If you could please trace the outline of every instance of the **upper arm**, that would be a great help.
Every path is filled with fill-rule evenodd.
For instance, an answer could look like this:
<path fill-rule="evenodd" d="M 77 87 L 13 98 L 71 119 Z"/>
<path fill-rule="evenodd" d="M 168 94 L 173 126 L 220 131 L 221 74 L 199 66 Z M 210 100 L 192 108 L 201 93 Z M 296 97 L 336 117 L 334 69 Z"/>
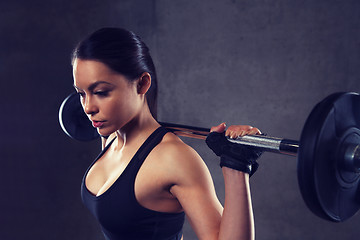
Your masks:
<path fill-rule="evenodd" d="M 174 165 L 173 169 L 177 172 L 173 172 L 174 180 L 174 184 L 171 188 L 171 193 L 177 198 L 185 212 L 192 227 L 199 239 L 217 239 L 220 227 L 222 213 L 223 209 L 216 195 L 214 185 L 209 170 L 201 158 L 193 149 L 186 145 L 184 145 L 176 149 L 172 149 L 172 156 L 174 159 Z"/>

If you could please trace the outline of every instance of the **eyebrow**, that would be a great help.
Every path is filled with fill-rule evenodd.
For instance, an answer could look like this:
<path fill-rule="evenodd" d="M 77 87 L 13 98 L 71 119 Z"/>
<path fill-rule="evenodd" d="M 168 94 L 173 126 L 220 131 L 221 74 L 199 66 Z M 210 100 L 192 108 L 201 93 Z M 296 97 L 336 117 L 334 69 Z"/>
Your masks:
<path fill-rule="evenodd" d="M 98 81 L 96 82 L 91 84 L 88 88 L 89 91 L 93 91 L 97 86 L 101 84 L 105 84 L 109 85 L 114 86 L 114 85 L 108 82 L 102 81 Z M 82 89 L 78 87 L 74 84 L 73 83 L 73 87 L 78 90 L 82 90 Z"/>

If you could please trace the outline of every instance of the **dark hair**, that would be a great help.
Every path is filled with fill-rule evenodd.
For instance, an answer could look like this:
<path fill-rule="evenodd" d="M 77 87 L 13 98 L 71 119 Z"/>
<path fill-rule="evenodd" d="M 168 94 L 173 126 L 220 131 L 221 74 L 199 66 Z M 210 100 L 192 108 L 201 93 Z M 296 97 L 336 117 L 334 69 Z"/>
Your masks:
<path fill-rule="evenodd" d="M 72 56 L 72 64 L 76 58 L 86 60 L 97 60 L 108 66 L 112 70 L 125 76 L 131 81 L 140 77 L 144 72 L 148 72 L 151 76 L 152 81 L 151 86 L 146 94 L 147 103 L 154 118 L 156 119 L 157 115 L 157 81 L 155 68 L 147 46 L 145 44 L 140 38 L 132 32 L 121 28 L 103 28 L 96 31 L 80 42 L 74 50 Z"/>

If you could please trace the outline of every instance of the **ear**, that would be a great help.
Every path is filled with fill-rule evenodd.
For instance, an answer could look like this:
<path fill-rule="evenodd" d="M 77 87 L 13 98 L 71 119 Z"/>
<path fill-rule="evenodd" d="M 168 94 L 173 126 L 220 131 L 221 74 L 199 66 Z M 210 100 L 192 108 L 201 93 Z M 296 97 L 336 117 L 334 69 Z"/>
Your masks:
<path fill-rule="evenodd" d="M 139 78 L 137 84 L 137 90 L 139 94 L 146 94 L 149 89 L 151 85 L 151 76 L 148 72 L 144 72 Z"/>

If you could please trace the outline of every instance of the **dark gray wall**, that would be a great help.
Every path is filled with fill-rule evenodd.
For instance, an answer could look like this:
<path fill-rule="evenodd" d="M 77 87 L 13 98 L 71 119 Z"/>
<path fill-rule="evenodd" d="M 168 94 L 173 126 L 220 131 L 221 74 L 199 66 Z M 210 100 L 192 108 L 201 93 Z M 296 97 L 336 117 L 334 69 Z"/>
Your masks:
<path fill-rule="evenodd" d="M 99 142 L 82 143 L 72 140 L 61 131 L 58 122 L 58 110 L 62 101 L 72 91 L 72 76 L 69 58 L 72 47 L 85 35 L 102 26 L 116 26 L 128 28 L 139 34 L 150 47 L 158 72 L 160 83 L 159 120 L 208 127 L 224 121 L 230 124 L 250 124 L 258 127 L 270 135 L 298 139 L 307 116 L 316 103 L 331 93 L 339 91 L 359 91 L 360 1 L 298 1 L 181 0 L 177 1 L 158 0 L 92 1 L 81 0 L 63 1 L 14 1 L 0 1 L 0 71 L 1 101 L 0 184 L 1 188 L 0 209 L 0 240 L 34 239 L 102 239 L 97 223 L 81 204 L 79 193 L 80 181 L 85 170 L 99 151 Z M 309 211 L 302 200 L 297 183 L 295 158 L 266 152 L 260 161 L 261 167 L 251 181 L 257 239 L 357 239 L 359 215 L 339 225 L 318 218 Z M 212 172 L 219 198 L 223 201 L 224 192 L 222 178 L 217 160 L 201 141 L 184 139 L 200 153 Z M 185 239 L 196 239 L 190 228 L 185 226 Z"/>

